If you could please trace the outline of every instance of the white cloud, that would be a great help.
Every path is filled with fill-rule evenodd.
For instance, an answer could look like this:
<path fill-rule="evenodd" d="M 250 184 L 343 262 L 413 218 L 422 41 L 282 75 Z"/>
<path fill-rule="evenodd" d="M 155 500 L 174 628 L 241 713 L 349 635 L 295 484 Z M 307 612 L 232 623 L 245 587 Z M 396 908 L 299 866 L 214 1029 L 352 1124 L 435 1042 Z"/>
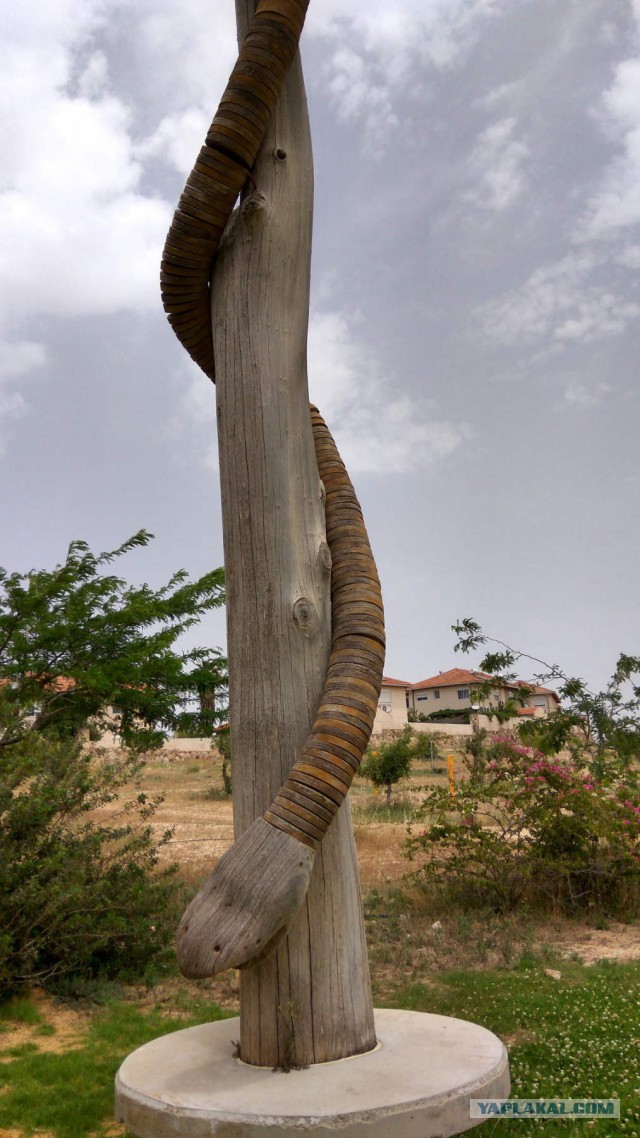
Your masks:
<path fill-rule="evenodd" d="M 141 142 L 136 148 L 136 154 L 140 159 L 157 158 L 172 166 L 186 178 L 192 169 L 195 158 L 199 152 L 211 121 L 212 113 L 197 107 L 189 107 L 184 110 L 169 114 L 162 119 L 155 131 Z"/>
<path fill-rule="evenodd" d="M 561 259 L 535 271 L 521 287 L 510 291 L 479 309 L 478 314 L 485 335 L 496 344 L 513 345 L 523 341 L 534 343 L 546 340 L 561 344 L 598 341 L 618 334 L 640 316 L 640 305 L 621 297 L 606 287 L 589 283 L 589 278 L 602 262 L 592 253 L 586 250 L 579 253 L 571 253 Z"/>
<path fill-rule="evenodd" d="M 30 22 L 18 15 L 14 25 L 9 19 L 4 30 L 5 64 L 0 99 L 0 111 L 5 127 L 0 203 L 0 244 L 4 252 L 0 269 L 0 304 L 4 321 L 19 323 L 36 315 L 78 315 L 147 308 L 158 305 L 158 261 L 171 212 L 167 204 L 140 191 L 142 168 L 134 153 L 131 111 L 110 92 L 107 62 L 103 52 L 86 52 L 90 37 L 99 30 L 107 5 L 92 2 L 54 3 L 52 11 L 32 8 Z"/>
<path fill-rule="evenodd" d="M 615 258 L 617 262 L 627 268 L 634 270 L 640 269 L 640 243 L 628 246 L 619 252 Z"/>
<path fill-rule="evenodd" d="M 611 390 L 610 385 L 604 382 L 598 382 L 589 386 L 579 380 L 571 380 L 564 391 L 564 402 L 570 406 L 590 410 L 601 404 Z"/>
<path fill-rule="evenodd" d="M 180 462 L 184 458 L 200 467 L 215 471 L 219 470 L 217 434 L 215 385 L 183 352 L 180 361 L 172 376 L 172 385 L 176 395 L 176 414 L 168 419 L 163 429 L 163 436 Z"/>
<path fill-rule="evenodd" d="M 460 61 L 477 36 L 483 20 L 496 16 L 514 4 L 515 0 L 396 0 L 392 5 L 386 0 L 352 0 L 346 12 L 343 0 L 315 0 L 309 10 L 306 23 L 307 34 L 321 38 L 334 45 L 327 67 L 331 97 L 340 117 L 344 119 L 359 118 L 365 122 L 365 148 L 379 155 L 384 145 L 386 131 L 397 123 L 393 102 L 397 94 L 416 93 L 430 69 L 446 70 Z"/>
<path fill-rule="evenodd" d="M 529 147 L 515 136 L 516 118 L 508 117 L 489 125 L 480 135 L 469 159 L 469 170 L 475 184 L 473 188 L 465 193 L 464 197 L 480 207 L 499 213 L 514 203 L 522 192 L 525 184 L 523 167 L 529 155 Z"/>
<path fill-rule="evenodd" d="M 426 402 L 415 401 L 399 393 L 393 380 L 383 375 L 376 360 L 359 339 L 346 315 L 335 311 L 314 312 L 310 321 L 308 351 L 310 393 L 331 429 L 347 467 L 354 472 L 397 474 L 421 468 L 452 453 L 468 434 L 467 426 L 434 419 Z"/>
<path fill-rule="evenodd" d="M 10 420 L 18 418 L 26 412 L 26 402 L 20 393 L 14 392 L 4 392 L 0 386 L 0 455 L 5 450 L 6 427 Z"/>
<path fill-rule="evenodd" d="M 27 404 L 21 392 L 13 390 L 16 382 L 29 378 L 32 371 L 45 363 L 45 352 L 42 345 L 33 341 L 16 341 L 0 340 L 0 454 L 4 449 L 6 430 L 9 421 L 18 418 L 26 412 Z"/>
<path fill-rule="evenodd" d="M 603 97 L 600 117 L 602 125 L 608 135 L 618 143 L 620 151 L 609 165 L 602 178 L 600 185 L 588 202 L 584 215 L 576 228 L 576 238 L 581 241 L 607 239 L 640 222 L 640 196 L 638 189 L 640 182 L 640 58 L 626 59 L 617 67 L 614 81 Z"/>
<path fill-rule="evenodd" d="M 194 107 L 206 112 L 210 119 L 216 108 L 237 54 L 235 7 L 231 0 L 217 0 L 214 5 L 198 0 L 137 0 L 136 5 L 127 5 L 126 14 L 137 73 L 144 77 L 145 91 L 152 96 L 153 103 L 175 113 Z"/>
<path fill-rule="evenodd" d="M 474 38 L 480 20 L 501 14 L 514 0 L 396 0 L 392 5 L 386 0 L 352 0 L 346 12 L 344 0 L 319 0 L 310 6 L 306 27 L 309 33 L 352 44 L 359 41 L 366 52 L 376 56 L 392 84 L 400 83 L 415 60 L 427 61 L 439 68 L 449 67 Z"/>
<path fill-rule="evenodd" d="M 309 323 L 308 356 L 310 396 L 327 422 L 348 469 L 354 473 L 398 474 L 419 469 L 450 455 L 470 433 L 468 426 L 435 419 L 427 401 L 414 401 L 398 392 L 392 381 L 384 377 L 376 360 L 359 339 L 354 327 L 358 322 L 337 311 L 313 312 Z M 174 440 L 190 435 L 189 454 L 206 468 L 218 470 L 218 461 L 214 387 L 193 364 L 186 360 L 175 374 L 175 387 L 182 392 L 179 417 L 167 426 L 167 438 Z"/>
<path fill-rule="evenodd" d="M 43 345 L 33 341 L 0 341 L 0 384 L 23 377 L 32 371 L 32 369 L 43 365 L 46 357 Z"/>
<path fill-rule="evenodd" d="M 374 66 L 349 46 L 341 46 L 334 53 L 330 64 L 326 66 L 327 86 L 340 120 L 347 121 L 362 118 L 364 122 L 364 150 L 377 158 L 383 153 L 389 131 L 397 125 L 398 120 L 392 109 L 392 101 L 389 90 L 382 79 L 376 75 Z"/>

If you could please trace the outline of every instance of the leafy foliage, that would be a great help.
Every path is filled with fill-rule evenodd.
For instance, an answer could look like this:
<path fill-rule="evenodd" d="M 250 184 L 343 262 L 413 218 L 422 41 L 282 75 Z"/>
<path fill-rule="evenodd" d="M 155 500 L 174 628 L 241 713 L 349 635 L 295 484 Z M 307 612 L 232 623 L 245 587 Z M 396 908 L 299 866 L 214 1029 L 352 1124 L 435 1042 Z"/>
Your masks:
<path fill-rule="evenodd" d="M 386 742 L 377 743 L 374 748 L 368 747 L 366 757 L 360 768 L 360 773 L 377 787 L 385 786 L 387 803 L 388 807 L 391 802 L 392 787 L 403 778 L 407 777 L 410 773 L 413 755 L 411 727 L 407 727 L 404 731 L 391 740 Z"/>
<path fill-rule="evenodd" d="M 442 756 L 439 749 L 439 744 L 446 744 L 446 736 L 439 735 L 435 737 L 431 734 L 421 732 L 417 732 L 412 736 L 411 745 L 412 758 L 420 762 L 429 761 L 434 764 L 443 760 Z"/>
<path fill-rule="evenodd" d="M 148 544 L 152 536 L 143 529 L 113 551 L 94 555 L 83 541 L 72 542 L 64 564 L 51 571 L 36 570 L 24 575 L 0 569 L 0 750 L 18 745 L 25 737 L 46 732 L 50 737 L 71 738 L 89 724 L 94 735 L 113 725 L 106 710 L 117 708 L 117 729 L 126 745 L 142 750 L 159 744 L 169 728 L 191 731 L 202 725 L 210 733 L 214 722 L 224 715 L 224 701 L 220 698 L 216 712 L 212 692 L 224 697 L 226 686 L 226 662 L 217 650 L 178 651 L 175 641 L 198 622 L 204 612 L 223 603 L 223 570 L 217 569 L 190 583 L 184 570 L 175 573 L 164 587 L 154 591 L 149 585 L 129 586 L 124 580 L 103 570 L 116 558 Z"/>
<path fill-rule="evenodd" d="M 180 652 L 175 641 L 223 598 L 222 569 L 191 583 L 181 571 L 157 592 L 145 584 L 136 588 L 103 569 L 117 557 L 147 544 L 151 536 L 142 530 L 114 551 L 94 556 L 83 541 L 71 544 L 64 565 L 23 575 L 0 570 L 0 910 L 0 991 L 64 976 L 109 978 L 141 974 L 150 963 L 162 958 L 177 923 L 179 889 L 171 871 L 158 871 L 158 850 L 169 837 L 155 838 L 149 821 L 156 805 L 135 787 L 141 767 L 135 755 L 161 742 L 168 728 L 192 728 L 204 720 L 212 730 L 226 685 L 226 663 L 219 652 L 200 649 Z M 126 749 L 96 756 L 83 747 L 82 738 L 114 727 L 109 709 L 117 707 L 117 728 Z"/>
<path fill-rule="evenodd" d="M 445 788 L 431 788 L 416 819 L 426 822 L 426 828 L 412 834 L 407 845 L 408 856 L 421 860 L 420 877 L 448 889 L 466 904 L 489 904 L 499 911 L 508 911 L 525 902 L 570 913 L 591 909 L 607 914 L 632 915 L 640 910 L 640 795 L 637 782 L 618 761 L 608 759 L 598 782 L 571 758 L 554 759 L 519 744 L 515 739 L 505 735 L 486 747 L 480 738 L 466 760 L 467 777 L 458 784 L 455 800 Z"/>
<path fill-rule="evenodd" d="M 124 787 L 130 787 L 141 767 L 133 754 L 123 751 L 115 758 L 96 758 L 83 751 L 78 741 L 32 735 L 21 744 L 0 751 L 0 906 L 3 916 L 0 938 L 0 992 L 67 973 L 106 977 L 141 974 L 150 961 L 161 956 L 172 938 L 177 918 L 178 889 L 171 871 L 157 872 L 158 848 L 169 839 L 168 832 L 157 843 L 148 822 L 156 804 L 134 789 L 129 800 L 111 809 L 107 821 L 99 821 L 93 813 L 115 802 Z"/>
<path fill-rule="evenodd" d="M 520 737 L 547 755 L 556 755 L 566 748 L 587 757 L 597 778 L 603 768 L 607 752 L 611 751 L 627 765 L 640 757 L 640 657 L 621 654 L 610 680 L 602 691 L 593 693 L 582 678 L 567 676 L 558 665 L 551 665 L 487 636 L 473 618 L 466 618 L 451 626 L 458 638 L 455 649 L 466 653 L 489 643 L 497 646 L 499 650 L 488 652 L 479 667 L 495 678 L 494 687 L 514 679 L 512 667 L 523 658 L 541 666 L 542 670 L 535 677 L 535 682 L 541 684 L 555 680 L 564 705 L 548 718 L 531 721 L 520 726 Z"/>

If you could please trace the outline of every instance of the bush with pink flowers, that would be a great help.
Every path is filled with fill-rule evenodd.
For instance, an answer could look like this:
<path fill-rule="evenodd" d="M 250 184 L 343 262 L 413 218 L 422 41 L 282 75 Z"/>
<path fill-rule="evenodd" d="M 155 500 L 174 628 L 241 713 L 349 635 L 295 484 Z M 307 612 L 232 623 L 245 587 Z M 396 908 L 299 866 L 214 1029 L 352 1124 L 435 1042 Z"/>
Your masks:
<path fill-rule="evenodd" d="M 549 757 L 505 735 L 482 747 L 482 754 L 469 754 L 467 776 L 458 785 L 452 798 L 448 788 L 430 788 L 413 824 L 407 844 L 407 855 L 417 864 L 418 879 L 444 887 L 465 904 L 487 904 L 499 911 L 509 911 L 523 904 L 570 913 L 590 910 L 595 914 L 632 917 L 640 913 L 640 794 L 637 782 L 629 770 L 611 758 L 598 778 L 576 758 Z"/>

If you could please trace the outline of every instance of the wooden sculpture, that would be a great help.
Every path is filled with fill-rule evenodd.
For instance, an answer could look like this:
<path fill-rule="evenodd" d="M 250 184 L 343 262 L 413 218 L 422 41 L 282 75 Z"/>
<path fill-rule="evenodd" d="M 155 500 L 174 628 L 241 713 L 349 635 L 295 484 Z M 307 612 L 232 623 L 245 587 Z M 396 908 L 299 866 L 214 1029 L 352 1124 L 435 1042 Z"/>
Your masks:
<path fill-rule="evenodd" d="M 331 575 L 331 645 L 324 683 L 312 728 L 279 790 L 248 826 L 241 816 L 237 839 L 185 913 L 177 936 L 180 967 L 187 976 L 204 977 L 234 966 L 246 969 L 256 1003 L 264 1003 L 271 986 L 278 1025 L 273 1042 L 264 1043 L 259 1026 L 242 1041 L 241 1054 L 246 1061 L 284 1066 L 333 1058 L 370 1048 L 375 1043 L 366 969 L 361 929 L 356 947 L 342 946 L 341 1000 L 352 982 L 356 1010 L 350 1043 L 333 1038 L 337 1033 L 318 1022 L 307 1030 L 300 1026 L 292 993 L 285 1008 L 282 994 L 313 983 L 292 977 L 291 952 L 286 959 L 287 981 L 279 977 L 280 959 L 274 951 L 294 926 L 306 896 L 316 856 L 322 858 L 323 841 L 346 796 L 370 736 L 380 691 L 384 653 L 384 620 L 379 581 L 357 498 L 332 438 L 317 409 L 311 407 L 311 424 L 319 477 L 323 485 L 327 544 Z M 220 262 L 236 233 L 235 202 L 242 193 L 245 213 L 268 208 L 260 183 L 260 156 L 283 101 L 298 104 L 305 99 L 296 51 L 309 0 L 258 0 L 254 13 L 252 0 L 236 0 L 241 25 L 243 8 L 252 15 L 225 93 L 181 197 L 165 245 L 161 273 L 163 303 L 174 331 L 187 351 L 212 380 L 216 378 L 214 354 L 215 326 L 227 320 L 216 304 Z M 277 147 L 271 155 L 275 162 L 287 160 L 286 150 Z M 233 603 L 233 568 L 227 563 L 231 607 Z M 270 973 L 257 966 L 270 958 L 276 962 Z M 304 627 L 303 599 L 295 617 Z M 364 992 L 362 1000 L 354 994 L 359 985 Z"/>

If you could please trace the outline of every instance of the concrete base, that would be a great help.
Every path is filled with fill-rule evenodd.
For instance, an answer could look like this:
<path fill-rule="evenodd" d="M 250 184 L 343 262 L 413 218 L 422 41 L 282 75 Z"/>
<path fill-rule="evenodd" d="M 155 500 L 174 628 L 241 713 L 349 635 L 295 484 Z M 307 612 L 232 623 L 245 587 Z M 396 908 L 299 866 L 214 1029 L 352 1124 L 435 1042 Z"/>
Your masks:
<path fill-rule="evenodd" d="M 366 1054 L 287 1073 L 246 1065 L 233 1057 L 234 1041 L 239 1038 L 239 1019 L 226 1020 L 183 1030 L 157 1039 L 136 1050 L 123 1063 L 116 1078 L 116 1116 L 137 1138 L 302 1138 L 447 1138 L 479 1124 L 469 1117 L 469 1098 L 508 1098 L 509 1076 L 506 1048 L 498 1038 L 478 1025 L 437 1015 L 395 1010 L 378 1010 L 375 1014 L 378 1048 Z"/>

